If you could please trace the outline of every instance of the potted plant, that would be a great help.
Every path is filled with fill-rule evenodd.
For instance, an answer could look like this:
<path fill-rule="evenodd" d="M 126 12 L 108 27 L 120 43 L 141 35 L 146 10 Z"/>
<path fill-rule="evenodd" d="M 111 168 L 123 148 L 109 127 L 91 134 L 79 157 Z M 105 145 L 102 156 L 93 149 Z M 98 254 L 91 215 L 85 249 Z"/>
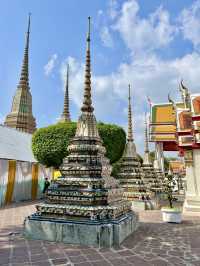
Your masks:
<path fill-rule="evenodd" d="M 173 175 L 169 172 L 166 177 L 165 188 L 165 193 L 166 193 L 169 204 L 167 207 L 164 207 L 160 210 L 162 211 L 163 221 L 167 222 L 176 223 L 181 223 L 182 219 L 182 210 L 179 208 L 173 206 L 173 189 L 175 184 L 174 183 L 173 179 Z"/>

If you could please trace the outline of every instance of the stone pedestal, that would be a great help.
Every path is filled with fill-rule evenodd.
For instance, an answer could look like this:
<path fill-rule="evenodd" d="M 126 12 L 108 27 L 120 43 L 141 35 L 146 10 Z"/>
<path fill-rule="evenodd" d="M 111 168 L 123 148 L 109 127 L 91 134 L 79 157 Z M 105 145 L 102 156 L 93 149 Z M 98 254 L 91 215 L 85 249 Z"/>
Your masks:
<path fill-rule="evenodd" d="M 98 247 L 105 247 L 109 248 L 113 246 L 119 246 L 122 241 L 128 236 L 136 230 L 138 223 L 137 224 L 138 219 L 136 214 L 131 212 L 117 219 L 113 220 L 103 220 L 97 221 L 87 220 L 62 220 L 46 219 L 33 215 L 25 219 L 24 228 L 24 234 L 26 238 L 31 239 L 46 240 L 50 241 L 59 242 L 82 245 Z"/>
<path fill-rule="evenodd" d="M 191 151 L 193 156 L 192 155 L 193 162 L 188 164 L 186 161 L 186 189 L 184 207 L 184 211 L 191 211 L 200 212 L 200 150 L 198 149 Z"/>

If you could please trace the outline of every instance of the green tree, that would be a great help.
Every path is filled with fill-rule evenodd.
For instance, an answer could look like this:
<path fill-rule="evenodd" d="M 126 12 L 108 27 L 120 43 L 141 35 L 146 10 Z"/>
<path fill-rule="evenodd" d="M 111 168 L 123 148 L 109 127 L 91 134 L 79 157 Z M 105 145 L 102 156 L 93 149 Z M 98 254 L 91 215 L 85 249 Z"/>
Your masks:
<path fill-rule="evenodd" d="M 70 139 L 75 135 L 76 127 L 76 122 L 69 122 L 67 123 L 60 123 L 43 128 L 38 129 L 34 134 L 32 140 L 32 147 L 33 153 L 35 157 L 40 163 L 45 165 L 48 167 L 52 166 L 56 168 L 60 166 L 62 162 L 64 157 L 68 155 L 67 149 Z M 123 129 L 116 125 L 110 124 L 98 123 L 98 127 L 99 133 L 103 141 L 104 145 L 106 149 L 106 156 L 110 159 L 111 163 L 117 162 L 122 155 L 126 139 L 126 135 Z"/>
<path fill-rule="evenodd" d="M 34 156 L 40 163 L 46 165 L 44 166 L 50 167 L 52 166 L 56 168 L 61 164 L 64 157 L 67 156 L 68 152 L 67 151 L 67 147 L 69 143 L 70 138 L 74 136 L 76 128 L 76 123 L 72 122 L 68 122 L 70 123 L 60 123 L 43 128 L 38 129 L 34 134 L 32 140 L 32 148 Z"/>

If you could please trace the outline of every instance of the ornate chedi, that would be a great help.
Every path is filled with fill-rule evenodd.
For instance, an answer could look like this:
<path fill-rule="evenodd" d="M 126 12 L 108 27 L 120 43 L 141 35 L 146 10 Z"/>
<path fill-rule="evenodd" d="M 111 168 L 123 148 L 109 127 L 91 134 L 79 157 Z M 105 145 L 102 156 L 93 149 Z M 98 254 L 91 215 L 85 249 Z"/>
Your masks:
<path fill-rule="evenodd" d="M 90 57 L 90 17 L 89 19 L 89 27 L 87 41 L 84 94 L 83 103 L 81 109 L 81 114 L 78 120 L 76 133 L 74 138 L 70 142 L 68 148 L 69 155 L 64 159 L 60 169 L 62 176 L 52 183 L 46 195 L 45 202 L 36 206 L 37 212 L 25 220 L 25 235 L 32 238 L 88 245 L 109 247 L 113 245 L 118 245 L 126 237 L 135 230 L 137 220 L 135 215 L 131 210 L 131 203 L 123 199 L 123 189 L 118 188 L 116 180 L 109 176 L 111 171 L 108 160 L 104 156 L 106 152 L 98 132 L 96 121 L 93 111 L 91 96 L 91 80 Z"/>
<path fill-rule="evenodd" d="M 177 140 L 179 155 L 184 157 L 184 161 L 186 173 L 186 186 L 184 206 L 184 211 L 189 211 L 200 212 L 200 156 L 200 94 L 198 93 L 192 94 L 189 90 L 183 83 L 183 81 L 181 81 L 179 89 L 180 89 L 183 103 L 184 106 L 180 107 L 175 103 L 173 103 L 174 108 L 174 112 L 176 116 Z"/>
<path fill-rule="evenodd" d="M 128 108 L 128 131 L 127 140 L 122 158 L 120 159 L 119 166 L 119 171 L 117 175 L 117 179 L 119 180 L 120 184 L 124 189 L 124 198 L 129 200 L 130 201 L 136 201 L 141 198 L 144 194 L 145 190 L 142 178 L 143 178 L 143 173 L 141 165 L 136 151 L 136 147 L 134 142 L 132 128 L 132 118 L 131 103 L 130 88 L 130 84 L 129 86 Z"/>
<path fill-rule="evenodd" d="M 66 81 L 65 91 L 64 100 L 64 106 L 62 114 L 60 119 L 59 122 L 69 122 L 71 121 L 70 117 L 69 106 L 69 65 L 67 65 Z"/>
<path fill-rule="evenodd" d="M 30 133 L 32 134 L 36 129 L 36 122 L 34 116 L 33 118 L 32 109 L 32 96 L 30 91 L 29 80 L 29 46 L 30 24 L 30 14 L 29 16 L 28 25 L 28 29 L 26 35 L 26 43 L 24 53 L 24 57 L 21 71 L 21 75 L 19 83 L 15 94 L 13 98 L 12 106 L 11 111 L 7 116 L 4 123 L 6 126 L 11 127 L 24 132 Z"/>
<path fill-rule="evenodd" d="M 158 179 L 154 168 L 150 157 L 148 141 L 148 135 L 147 122 L 145 117 L 145 146 L 144 157 L 142 167 L 143 168 L 144 176 L 143 178 L 146 191 L 146 194 L 152 199 L 155 195 L 155 193 L 160 191 L 161 189 L 159 179 Z"/>

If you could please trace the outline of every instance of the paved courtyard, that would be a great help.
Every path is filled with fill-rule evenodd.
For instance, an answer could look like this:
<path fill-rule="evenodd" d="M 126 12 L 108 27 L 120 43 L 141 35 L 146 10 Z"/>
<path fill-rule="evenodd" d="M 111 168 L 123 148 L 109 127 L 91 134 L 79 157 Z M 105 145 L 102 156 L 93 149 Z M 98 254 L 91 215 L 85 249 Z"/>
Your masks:
<path fill-rule="evenodd" d="M 30 214 L 34 211 L 34 202 L 27 202 L 25 203 L 13 204 L 8 207 L 0 209 L 0 265 L 14 266 L 15 265 L 21 266 L 28 265 L 36 266 L 59 265 L 84 266 L 109 266 L 113 265 L 128 266 L 132 265 L 141 266 L 148 266 L 153 265 L 157 266 L 168 265 L 200 265 L 200 217 L 196 216 L 192 214 L 184 215 L 184 219 L 183 223 L 179 225 L 162 223 L 160 211 L 144 211 L 139 213 L 140 221 L 140 227 L 136 232 L 124 241 L 120 248 L 114 249 L 100 249 L 71 245 L 61 244 L 42 241 L 32 241 L 24 239 L 22 235 L 24 217 Z"/>

